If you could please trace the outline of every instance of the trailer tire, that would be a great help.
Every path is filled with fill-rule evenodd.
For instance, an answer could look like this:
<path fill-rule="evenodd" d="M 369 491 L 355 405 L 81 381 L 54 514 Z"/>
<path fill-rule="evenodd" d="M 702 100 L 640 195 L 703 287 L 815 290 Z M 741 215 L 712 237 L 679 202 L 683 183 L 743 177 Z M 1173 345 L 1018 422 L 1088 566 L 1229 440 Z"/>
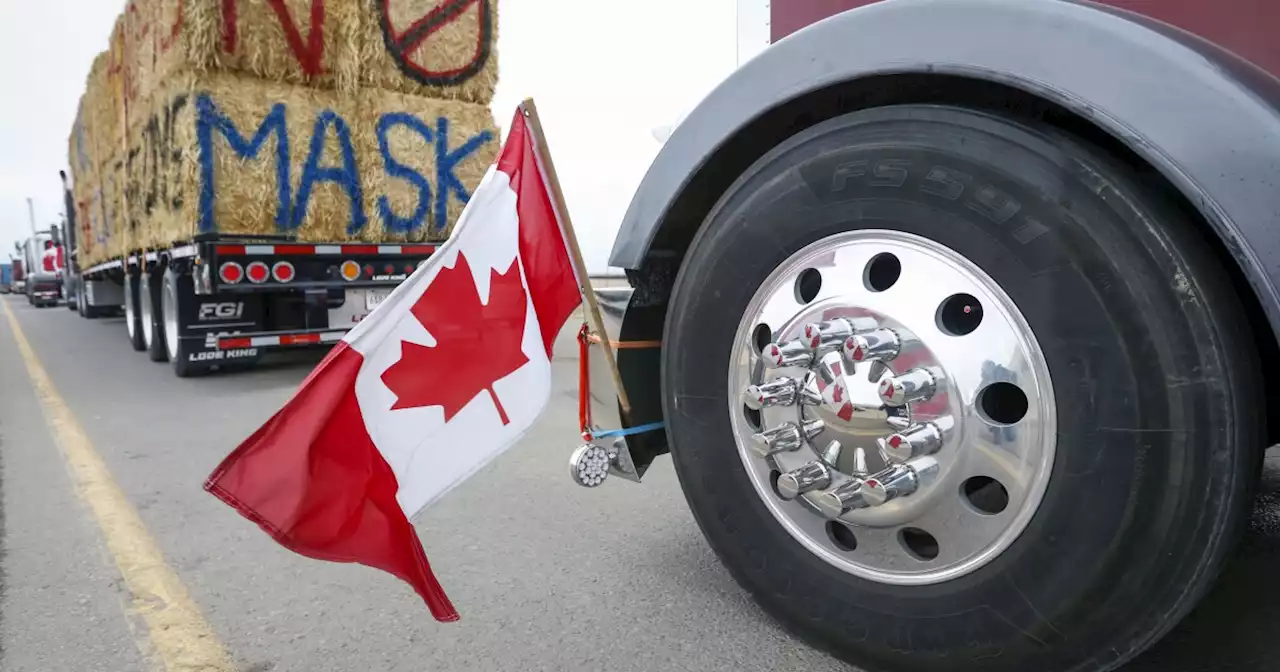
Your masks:
<path fill-rule="evenodd" d="M 869 670 L 1055 672 L 1116 669 L 1152 644 L 1188 613 L 1217 577 L 1245 522 L 1264 444 L 1258 358 L 1235 291 L 1195 225 L 1129 168 L 1091 146 L 1047 127 L 952 107 L 906 104 L 846 114 L 799 132 L 758 160 L 721 197 L 691 244 L 674 284 L 663 341 L 663 398 L 674 467 L 696 521 L 723 565 L 769 614 L 802 639 Z M 767 341 L 794 338 L 777 332 L 752 345 L 770 306 L 784 306 L 774 327 L 793 335 L 803 323 L 790 320 L 843 305 L 902 307 L 942 326 L 947 293 L 960 291 L 902 261 L 898 296 L 862 276 L 831 275 L 818 289 L 801 290 L 805 273 L 856 258 L 859 274 L 882 252 L 863 246 L 876 235 L 970 264 L 1018 314 L 1047 370 L 1045 395 L 1023 397 L 1034 411 L 1043 399 L 1057 431 L 1043 433 L 1048 476 L 1024 523 L 979 562 L 945 575 L 947 538 L 963 545 L 976 528 L 935 529 L 934 546 L 901 558 L 920 531 L 875 536 L 878 528 L 819 522 L 805 529 L 807 511 L 761 479 L 774 464 L 748 451 L 752 423 L 761 424 L 745 407 L 734 376 L 761 376 L 759 352 Z M 952 337 L 937 348 L 975 365 L 938 384 L 974 384 L 950 395 L 967 424 L 982 385 L 998 374 L 1030 386 L 1034 373 L 989 370 L 996 346 L 919 322 L 920 344 Z M 988 419 L 944 448 L 974 456 L 974 441 L 1002 447 L 1020 430 Z M 963 503 L 959 488 L 940 490 L 937 507 Z M 982 303 L 977 314 L 984 327 L 1007 314 Z M 801 445 L 801 460 L 826 460 L 814 445 Z M 810 399 L 774 410 L 803 414 Z M 840 540 L 843 528 L 866 546 Z M 805 530 L 827 531 L 825 541 Z"/>
<path fill-rule="evenodd" d="M 166 268 L 163 277 L 161 308 L 164 324 L 164 338 L 166 354 L 177 377 L 185 378 L 204 373 L 209 370 L 209 366 L 193 364 L 190 360 L 190 350 L 180 337 L 183 330 L 181 319 L 183 312 L 180 304 L 181 296 L 191 294 L 192 278 L 188 275 L 176 273 L 172 268 Z"/>
<path fill-rule="evenodd" d="M 123 279 L 124 307 L 123 311 L 127 337 L 134 351 L 141 352 L 147 349 L 142 330 L 139 306 L 139 276 L 127 273 Z"/>
<path fill-rule="evenodd" d="M 161 296 L 161 286 L 152 280 L 154 272 L 144 270 L 139 276 L 139 318 L 142 329 L 144 348 L 150 360 L 154 362 L 164 362 L 167 358 L 163 329 L 163 317 L 160 310 Z"/>

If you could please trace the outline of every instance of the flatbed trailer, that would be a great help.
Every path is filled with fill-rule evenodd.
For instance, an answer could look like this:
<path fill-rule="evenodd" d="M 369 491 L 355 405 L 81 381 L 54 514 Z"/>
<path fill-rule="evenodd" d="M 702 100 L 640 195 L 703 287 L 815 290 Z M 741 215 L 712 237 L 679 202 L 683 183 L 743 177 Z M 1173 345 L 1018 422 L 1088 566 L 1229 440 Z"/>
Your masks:
<path fill-rule="evenodd" d="M 438 243 L 371 244 L 357 243 L 302 243 L 284 236 L 242 236 L 206 235 L 162 249 L 140 251 L 83 269 L 79 282 L 83 317 L 93 318 L 107 313 L 124 312 L 127 337 L 135 350 L 146 353 L 153 362 L 169 362 L 180 378 L 218 369 L 248 367 L 274 349 L 327 345 L 339 340 L 437 249 Z"/>

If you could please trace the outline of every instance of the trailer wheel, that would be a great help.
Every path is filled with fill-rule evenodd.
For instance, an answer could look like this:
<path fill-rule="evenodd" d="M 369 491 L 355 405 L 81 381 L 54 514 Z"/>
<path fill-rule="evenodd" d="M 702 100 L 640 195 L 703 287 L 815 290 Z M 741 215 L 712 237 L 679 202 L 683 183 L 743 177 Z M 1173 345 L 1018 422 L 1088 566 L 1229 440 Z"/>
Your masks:
<path fill-rule="evenodd" d="M 190 360 L 190 351 L 181 339 L 182 326 L 180 322 L 183 312 L 180 305 L 180 296 L 191 294 L 191 286 L 192 280 L 189 276 L 176 273 L 172 268 L 166 268 L 163 277 L 161 309 L 163 317 L 165 350 L 177 377 L 185 378 L 207 371 L 207 366 L 193 364 Z"/>
<path fill-rule="evenodd" d="M 691 245 L 673 289 L 663 348 L 663 394 L 674 465 L 696 520 L 723 564 L 771 615 L 803 638 L 859 666 L 882 670 L 1111 670 L 1132 658 L 1175 625 L 1206 592 L 1242 529 L 1263 445 L 1258 361 L 1236 295 L 1191 222 L 1102 152 L 1053 131 L 961 109 L 924 105 L 888 107 L 845 115 L 800 132 L 762 158 L 724 194 Z"/>
<path fill-rule="evenodd" d="M 140 291 L 138 275 L 126 274 L 124 278 L 124 316 L 127 336 L 133 349 L 140 352 L 147 350 L 140 318 L 139 301 Z"/>
<path fill-rule="evenodd" d="M 144 270 L 140 275 L 139 294 L 139 318 L 144 346 L 150 360 L 154 362 L 166 362 L 167 355 L 164 341 L 163 318 L 159 310 L 161 299 L 161 287 L 152 281 L 153 272 Z"/>

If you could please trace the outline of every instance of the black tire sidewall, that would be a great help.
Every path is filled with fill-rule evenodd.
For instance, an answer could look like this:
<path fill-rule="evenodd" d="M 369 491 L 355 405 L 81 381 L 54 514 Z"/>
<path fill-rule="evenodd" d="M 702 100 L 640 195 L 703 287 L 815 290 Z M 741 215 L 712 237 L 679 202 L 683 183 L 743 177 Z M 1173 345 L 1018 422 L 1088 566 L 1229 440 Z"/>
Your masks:
<path fill-rule="evenodd" d="M 152 336 L 151 344 L 147 345 L 144 338 L 144 347 L 149 359 L 154 362 L 163 362 L 167 361 L 161 298 L 161 294 L 163 290 L 163 271 L 144 271 L 140 277 L 139 290 L 139 306 L 141 306 L 142 293 L 146 292 L 150 302 L 150 315 L 139 315 L 143 328 L 150 328 Z"/>
<path fill-rule="evenodd" d="M 942 107 L 903 106 L 846 115 L 802 132 L 756 163 L 720 200 L 687 254 L 673 293 L 664 340 L 664 396 L 674 463 L 696 519 L 723 562 L 770 612 L 808 639 L 862 664 L 901 669 L 1097 669 L 1125 658 L 1166 626 L 1154 619 L 1182 613 L 1239 528 L 1242 481 L 1253 460 L 1252 447 L 1233 444 L 1241 431 L 1224 339 L 1201 302 L 1182 301 L 1167 279 L 1181 277 L 1197 291 L 1222 291 L 1221 283 L 1184 258 L 1159 251 L 1171 236 L 1148 226 L 1153 215 L 1115 167 L 1064 140 L 980 114 Z M 730 427 L 731 402 L 725 385 L 731 343 L 745 307 L 766 276 L 792 253 L 828 235 L 859 228 L 887 228 L 921 235 L 959 251 L 983 269 L 1008 293 L 1032 327 L 1048 362 L 1057 401 L 1059 437 L 1053 476 L 1036 516 L 1010 550 L 972 574 L 941 584 L 908 588 L 874 583 L 848 575 L 804 550 L 772 517 L 741 467 Z M 962 195 L 951 198 L 937 170 L 945 177 L 969 177 Z M 1009 197 L 1020 202 L 1015 214 L 1002 219 Z M 1186 382 L 1174 390 L 1165 381 Z"/>

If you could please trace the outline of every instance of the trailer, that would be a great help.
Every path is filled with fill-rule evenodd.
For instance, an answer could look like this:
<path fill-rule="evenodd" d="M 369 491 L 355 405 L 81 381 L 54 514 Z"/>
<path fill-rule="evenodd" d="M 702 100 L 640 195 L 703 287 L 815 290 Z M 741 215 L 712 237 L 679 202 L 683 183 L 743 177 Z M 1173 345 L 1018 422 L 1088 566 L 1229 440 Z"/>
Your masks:
<path fill-rule="evenodd" d="M 258 236 L 208 236 L 162 250 L 142 252 L 84 269 L 80 280 L 86 317 L 94 317 L 110 309 L 123 311 L 126 334 L 133 348 L 157 362 L 169 362 L 178 377 L 187 377 L 218 368 L 239 368 L 254 364 L 271 350 L 332 345 L 380 304 L 390 292 L 436 250 L 436 244 L 407 244 L 299 243 L 284 237 Z"/>
<path fill-rule="evenodd" d="M 273 349 L 331 345 L 367 315 L 445 239 L 498 151 L 498 133 L 489 107 L 497 80 L 497 58 L 492 49 L 498 10 L 490 0 L 454 8 L 476 20 L 443 24 L 419 37 L 417 49 L 451 69 L 438 73 L 395 48 L 404 15 L 383 3 L 343 0 L 314 3 L 312 35 L 344 35 L 313 50 L 300 50 L 288 11 L 247 2 L 237 11 L 208 14 L 207 1 L 128 0 L 106 47 L 91 67 L 67 143 L 68 170 L 62 174 L 68 260 L 62 286 L 69 302 L 85 319 L 123 313 L 125 338 L 154 362 L 168 362 L 178 377 L 250 366 Z"/>
<path fill-rule="evenodd" d="M 698 527 L 735 580 L 788 630 L 862 669 L 1056 672 L 1117 669 L 1168 633 L 1210 589 L 1239 538 L 1253 504 L 1264 448 L 1279 442 L 1280 341 L 1280 79 L 1280 6 L 1255 0 L 1189 2 L 1014 0 L 743 0 L 739 21 L 741 64 L 676 126 L 633 195 L 609 260 L 628 274 L 629 289 L 601 291 L 606 334 L 588 335 L 583 443 L 571 456 L 571 472 L 580 485 L 598 486 L 606 474 L 640 482 L 656 456 L 669 453 Z M 605 352 L 615 349 L 621 389 L 614 388 Z"/>

